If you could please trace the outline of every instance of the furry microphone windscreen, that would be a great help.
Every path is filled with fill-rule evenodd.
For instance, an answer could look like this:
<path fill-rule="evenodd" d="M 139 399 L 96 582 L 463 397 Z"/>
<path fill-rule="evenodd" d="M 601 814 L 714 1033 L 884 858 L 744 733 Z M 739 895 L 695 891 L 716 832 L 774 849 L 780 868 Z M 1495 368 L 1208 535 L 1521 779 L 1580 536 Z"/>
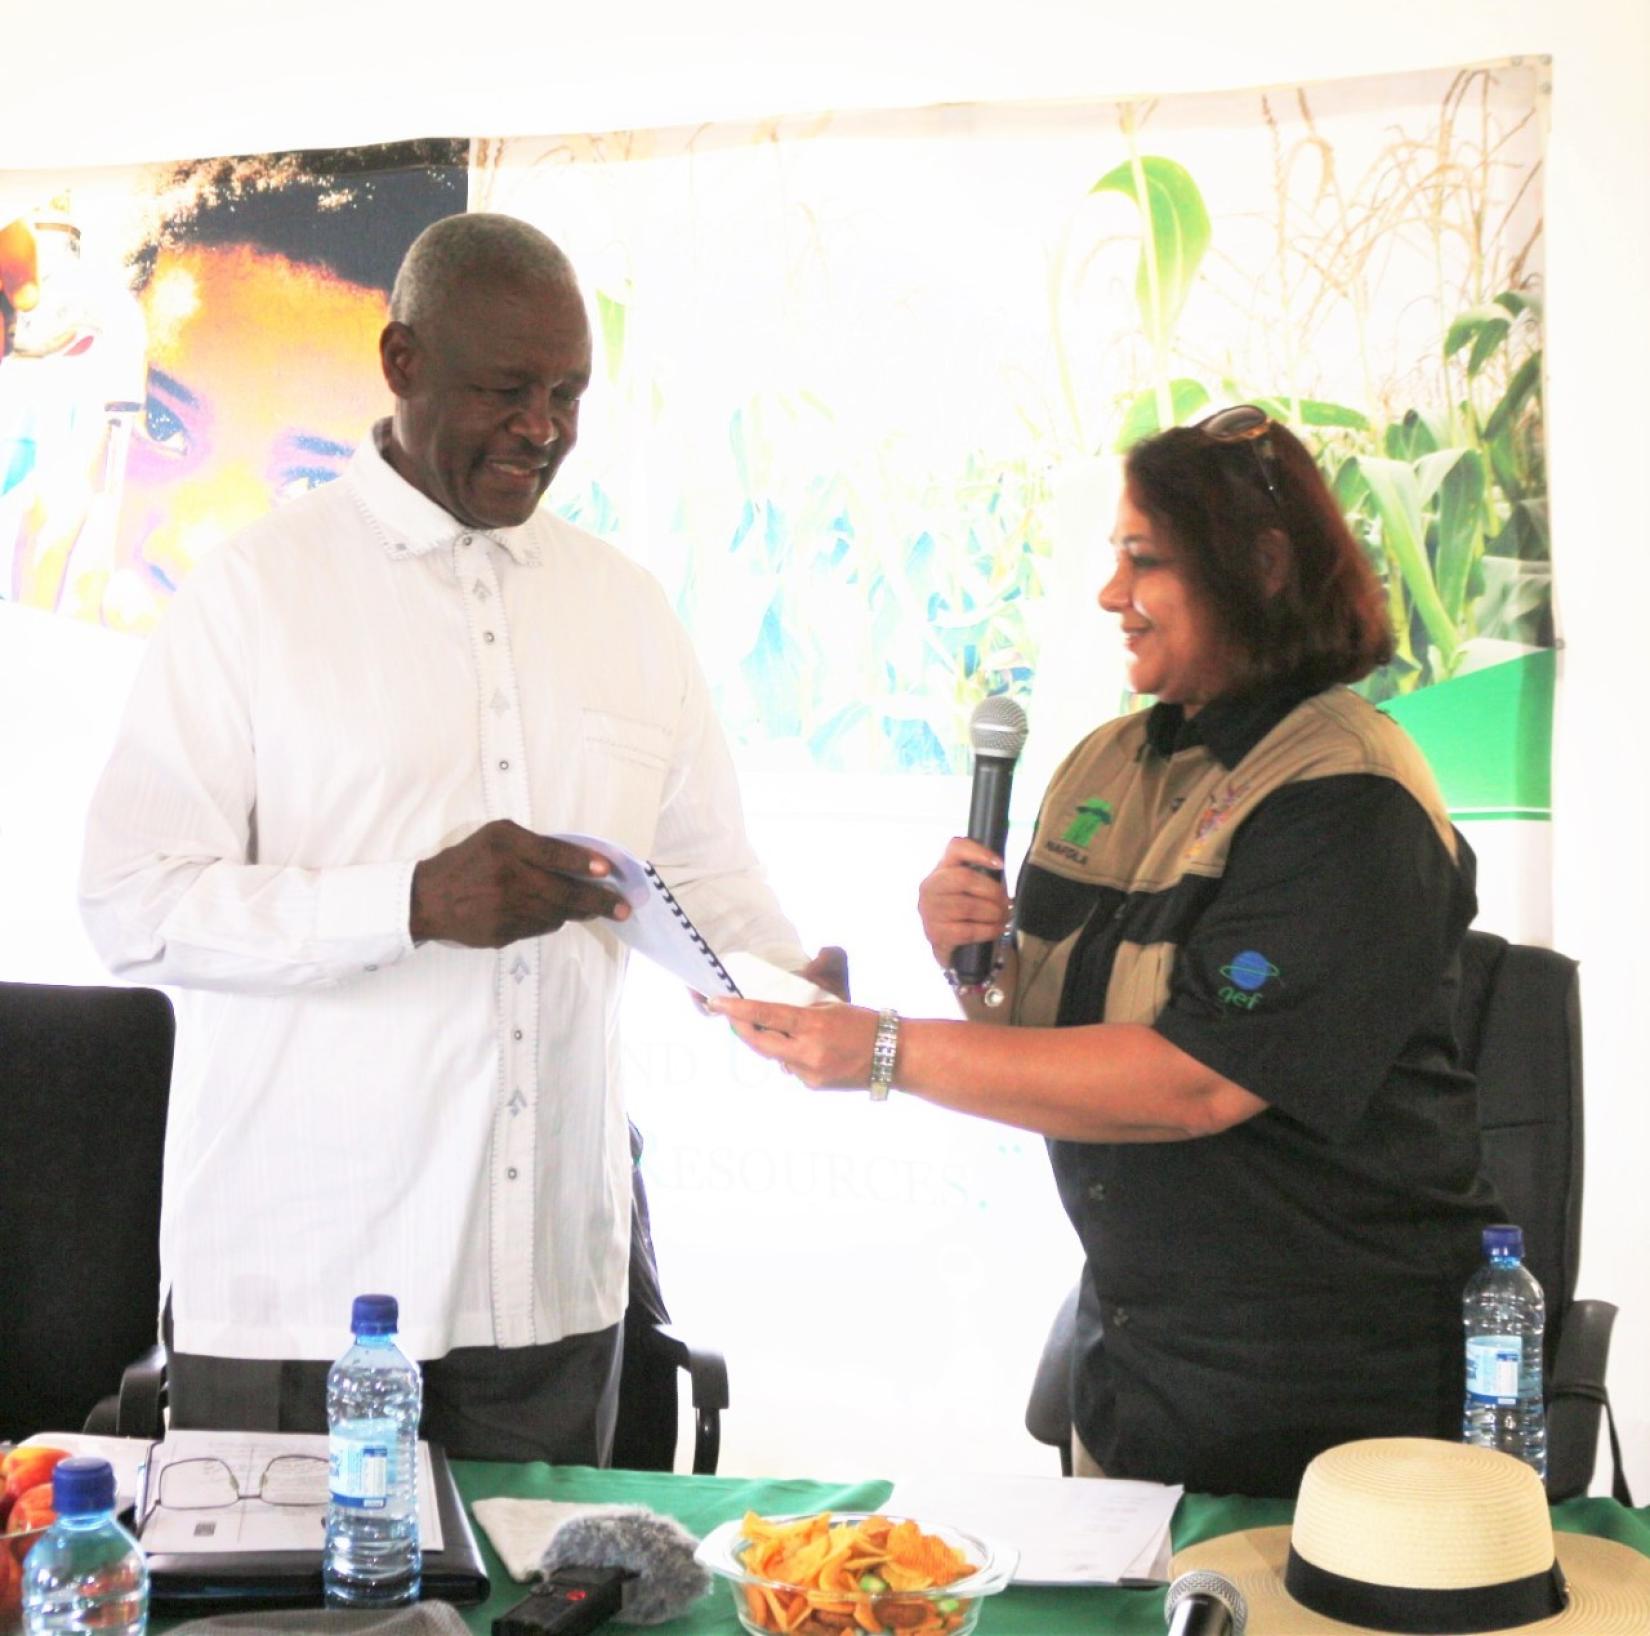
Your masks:
<path fill-rule="evenodd" d="M 638 1576 L 625 1585 L 618 1622 L 637 1625 L 658 1624 L 681 1615 L 710 1590 L 710 1573 L 693 1559 L 698 1540 L 677 1522 L 641 1506 L 604 1508 L 600 1513 L 572 1518 L 555 1530 L 541 1562 L 546 1574 L 567 1566 L 624 1567 Z"/>

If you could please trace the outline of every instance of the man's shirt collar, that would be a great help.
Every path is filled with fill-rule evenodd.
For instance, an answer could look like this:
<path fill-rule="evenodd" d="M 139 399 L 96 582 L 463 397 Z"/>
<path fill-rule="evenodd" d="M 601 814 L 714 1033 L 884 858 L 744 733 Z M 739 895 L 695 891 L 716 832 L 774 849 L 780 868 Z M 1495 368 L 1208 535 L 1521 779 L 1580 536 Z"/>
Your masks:
<path fill-rule="evenodd" d="M 465 525 L 401 476 L 385 457 L 390 431 L 389 419 L 379 421 L 356 448 L 344 475 L 364 513 L 379 534 L 387 554 L 393 559 L 413 558 L 452 544 L 465 535 L 481 535 L 497 543 L 520 566 L 537 566 L 542 560 L 542 547 L 532 536 L 533 519 L 517 527 L 480 529 Z"/>
<path fill-rule="evenodd" d="M 1147 740 L 1153 751 L 1165 757 L 1196 745 L 1204 745 L 1228 769 L 1233 767 L 1304 699 L 1316 691 L 1291 684 L 1278 684 L 1257 692 L 1210 702 L 1188 721 L 1182 705 L 1159 702 L 1152 707 L 1147 722 Z"/>

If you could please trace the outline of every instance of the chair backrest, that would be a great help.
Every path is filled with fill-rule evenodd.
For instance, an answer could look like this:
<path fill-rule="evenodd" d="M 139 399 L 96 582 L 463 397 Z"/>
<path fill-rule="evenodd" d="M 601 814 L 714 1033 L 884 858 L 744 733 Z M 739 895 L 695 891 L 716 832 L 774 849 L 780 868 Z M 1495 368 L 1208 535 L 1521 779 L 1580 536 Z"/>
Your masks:
<path fill-rule="evenodd" d="M 715 1350 L 688 1342 L 671 1327 L 662 1293 L 641 1166 L 642 1136 L 633 1123 L 630 1127 L 633 1189 L 628 1302 L 625 1317 L 617 1421 L 611 1459 L 614 1466 L 640 1470 L 670 1471 L 676 1468 L 680 1374 L 687 1373 L 694 1420 L 692 1470 L 697 1474 L 714 1474 L 719 1460 L 721 1412 L 730 1405 L 725 1358 Z"/>
<path fill-rule="evenodd" d="M 632 1168 L 632 1207 L 628 1299 L 625 1322 L 618 1411 L 612 1464 L 626 1469 L 673 1470 L 678 1430 L 678 1379 L 676 1366 L 648 1344 L 648 1332 L 670 1322 L 662 1294 L 641 1162 L 643 1138 L 633 1122 L 629 1127 Z"/>
<path fill-rule="evenodd" d="M 1551 950 L 1517 944 L 1485 932 L 1469 931 L 1463 943 L 1456 1020 L 1463 1062 L 1477 1077 L 1484 1166 L 1506 1209 L 1506 1219 L 1524 1228 L 1527 1264 L 1544 1289 L 1548 1313 L 1548 1364 L 1565 1314 L 1573 1301 L 1580 1257 L 1583 1162 L 1583 1092 L 1578 968 L 1576 962 Z"/>
<path fill-rule="evenodd" d="M 156 1340 L 159 1302 L 159 1221 L 163 1147 L 174 1037 L 172 1005 L 159 991 L 0 983 L 0 1191 L 5 1227 L 0 1249 L 0 1311 L 5 1313 L 6 1340 L 0 1348 L 0 1439 L 45 1430 L 78 1431 L 97 1400 L 118 1388 L 123 1367 Z"/>

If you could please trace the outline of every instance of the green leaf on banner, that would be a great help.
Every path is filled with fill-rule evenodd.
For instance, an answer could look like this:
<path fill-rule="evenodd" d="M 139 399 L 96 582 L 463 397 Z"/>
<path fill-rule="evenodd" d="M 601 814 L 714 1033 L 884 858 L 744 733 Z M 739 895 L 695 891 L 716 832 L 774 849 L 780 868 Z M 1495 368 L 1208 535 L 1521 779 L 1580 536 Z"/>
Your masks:
<path fill-rule="evenodd" d="M 1132 200 L 1140 210 L 1145 224 L 1136 283 L 1136 297 L 1145 333 L 1156 349 L 1164 348 L 1188 296 L 1211 237 L 1211 223 L 1202 195 L 1190 173 L 1174 161 L 1158 156 L 1145 156 L 1137 161 L 1147 197 L 1140 198 L 1134 161 L 1124 161 L 1094 184 L 1091 193 L 1115 192 Z"/>
<path fill-rule="evenodd" d="M 1468 378 L 1475 378 L 1504 341 L 1510 329 L 1512 319 L 1502 306 L 1492 305 L 1472 309 L 1458 316 L 1451 325 L 1445 339 L 1445 354 L 1452 357 L 1470 342 L 1471 347 L 1467 365 Z"/>
<path fill-rule="evenodd" d="M 1249 400 L 1264 410 L 1275 420 L 1287 424 L 1357 430 L 1366 430 L 1369 424 L 1368 417 L 1355 408 L 1322 400 L 1289 398 L 1273 396 L 1256 396 Z"/>
<path fill-rule="evenodd" d="M 1540 389 L 1542 360 L 1542 352 L 1536 351 L 1526 358 L 1514 375 L 1507 390 L 1486 421 L 1483 432 L 1486 441 L 1494 440 L 1515 420 L 1527 400 Z"/>
<path fill-rule="evenodd" d="M 1551 565 L 1541 561 L 1529 561 L 1488 553 L 1479 560 L 1484 588 L 1476 610 L 1479 633 L 1484 637 L 1539 646 L 1551 640 Z"/>
<path fill-rule="evenodd" d="M 600 326 L 602 331 L 606 375 L 610 383 L 617 381 L 622 365 L 626 334 L 627 306 L 599 289 L 596 293 Z"/>
<path fill-rule="evenodd" d="M 1115 452 L 1125 453 L 1139 441 L 1164 429 L 1160 424 L 1155 390 L 1147 389 L 1137 394 L 1129 405 L 1114 445 Z M 1202 383 L 1190 378 L 1180 377 L 1172 380 L 1170 386 L 1175 425 L 1184 424 L 1187 419 L 1210 401 L 1210 395 Z"/>
<path fill-rule="evenodd" d="M 1449 439 L 1442 426 L 1432 417 L 1411 408 L 1400 421 L 1390 423 L 1385 430 L 1384 443 L 1385 453 L 1392 459 L 1414 461 L 1445 446 Z"/>
<path fill-rule="evenodd" d="M 1460 623 L 1472 568 L 1482 550 L 1485 473 L 1483 460 L 1475 450 L 1450 448 L 1425 457 L 1416 466 L 1423 507 L 1436 495 L 1438 528 L 1433 571 L 1439 598 L 1453 626 Z"/>
<path fill-rule="evenodd" d="M 1421 489 L 1415 468 L 1403 461 L 1362 456 L 1357 457 L 1357 469 L 1364 480 L 1381 526 L 1383 544 L 1400 571 L 1407 592 L 1447 670 L 1454 664 L 1458 646 L 1457 631 L 1439 596 L 1426 551 Z"/>

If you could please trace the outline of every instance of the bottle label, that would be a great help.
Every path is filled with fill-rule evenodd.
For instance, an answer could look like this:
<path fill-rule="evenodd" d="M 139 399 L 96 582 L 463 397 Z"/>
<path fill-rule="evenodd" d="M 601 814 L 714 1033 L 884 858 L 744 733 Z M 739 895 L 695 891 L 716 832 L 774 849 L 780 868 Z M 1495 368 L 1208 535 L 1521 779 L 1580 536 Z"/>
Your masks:
<path fill-rule="evenodd" d="M 387 1501 L 394 1433 L 391 1422 L 362 1421 L 332 1429 L 329 1440 L 330 1490 L 332 1503 L 347 1508 L 372 1511 L 385 1509 Z"/>
<path fill-rule="evenodd" d="M 1469 1337 L 1466 1343 L 1467 1394 L 1474 1402 L 1512 1406 L 1518 1401 L 1522 1356 L 1522 1337 L 1517 1335 L 1488 1335 Z"/>

